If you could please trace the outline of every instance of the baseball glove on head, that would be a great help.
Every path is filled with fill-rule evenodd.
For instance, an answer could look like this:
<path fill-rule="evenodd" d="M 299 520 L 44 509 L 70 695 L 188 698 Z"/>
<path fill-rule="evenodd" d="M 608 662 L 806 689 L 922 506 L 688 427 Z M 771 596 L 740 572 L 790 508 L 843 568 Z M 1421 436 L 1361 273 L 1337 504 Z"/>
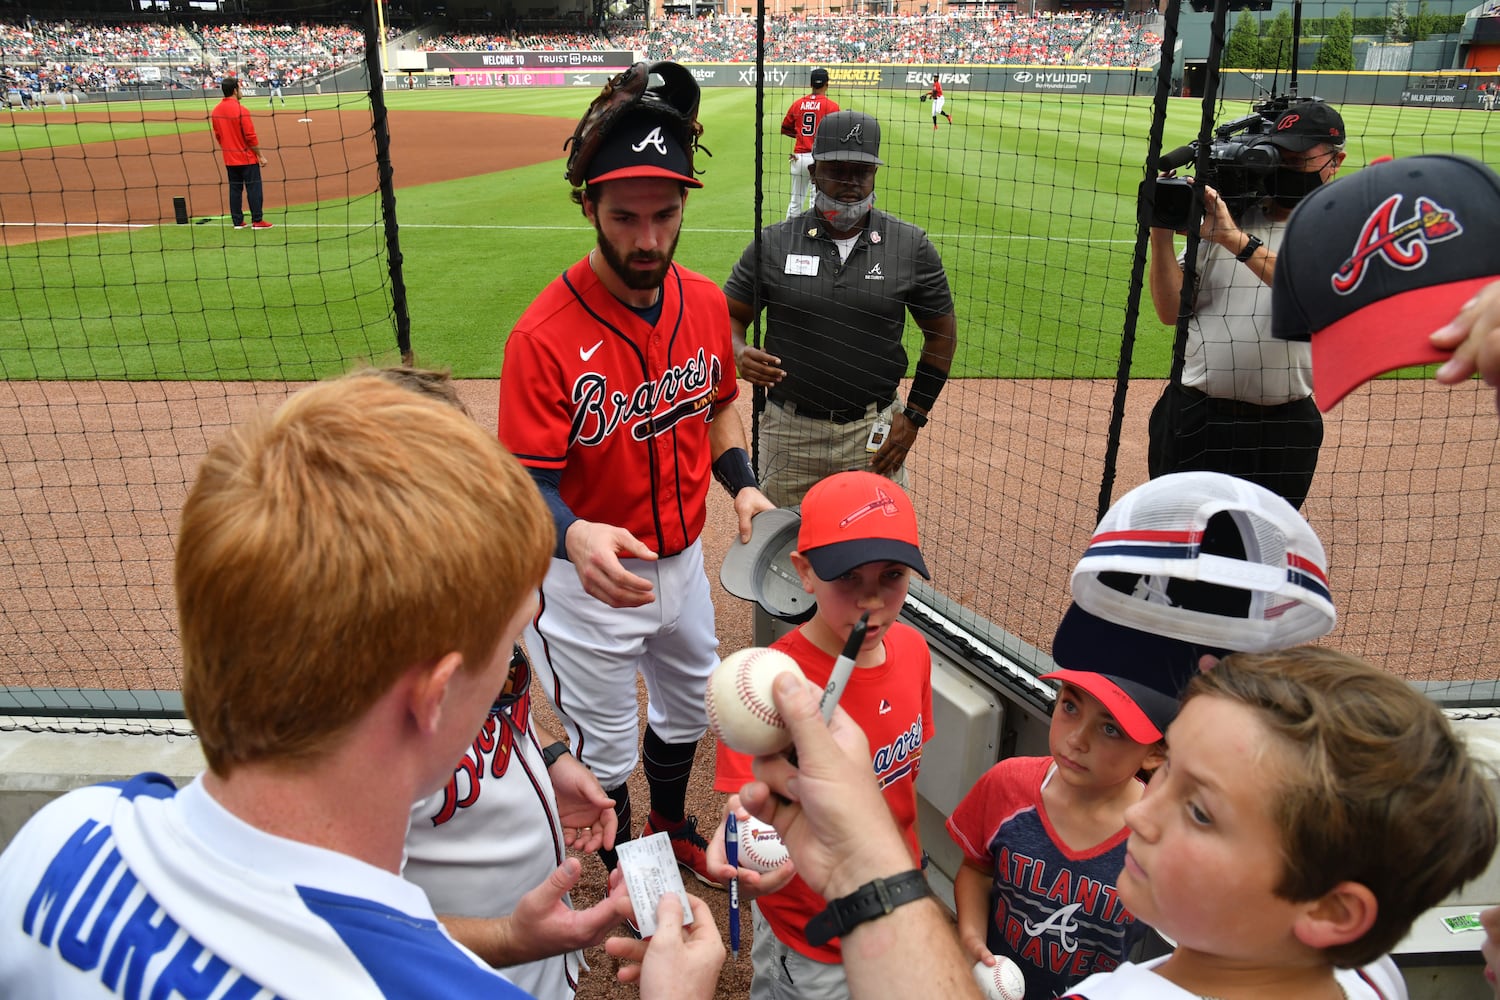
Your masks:
<path fill-rule="evenodd" d="M 687 153 L 690 168 L 703 128 L 697 117 L 701 89 L 689 70 L 674 62 L 661 61 L 655 63 L 639 62 L 612 78 L 592 102 L 563 148 L 570 151 L 566 169 L 566 179 L 575 187 L 583 185 L 594 157 L 621 119 L 638 110 L 649 112 L 674 133 Z M 653 78 L 659 78 L 659 83 L 652 84 Z"/>
<path fill-rule="evenodd" d="M 919 100 L 922 102 L 927 102 L 929 95 L 924 93 L 924 94 L 920 95 Z"/>

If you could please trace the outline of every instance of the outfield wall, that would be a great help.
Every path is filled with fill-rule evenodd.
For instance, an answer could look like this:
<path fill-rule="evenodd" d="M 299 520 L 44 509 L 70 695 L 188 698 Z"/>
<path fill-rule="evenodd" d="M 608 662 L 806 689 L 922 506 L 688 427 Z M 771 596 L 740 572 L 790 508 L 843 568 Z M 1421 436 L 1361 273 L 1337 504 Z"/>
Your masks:
<path fill-rule="evenodd" d="M 1093 68 L 1046 66 L 942 66 L 845 64 L 828 66 L 831 92 L 844 95 L 865 90 L 927 90 L 933 75 L 938 75 L 947 95 L 960 99 L 965 92 L 1082 96 L 1149 96 L 1155 92 L 1156 68 Z M 1441 73 L 1307 72 L 1299 73 L 1299 92 L 1307 96 L 1336 95 L 1340 103 L 1368 105 L 1408 105 L 1480 109 L 1479 83 L 1500 83 L 1500 75 L 1450 71 Z M 390 90 L 444 86 L 576 87 L 597 91 L 617 69 L 462 67 L 430 61 L 428 74 L 389 73 L 385 85 Z M 703 87 L 755 88 L 759 80 L 756 66 L 742 63 L 688 64 L 694 76 Z M 1231 100 L 1253 101 L 1284 82 L 1270 72 L 1231 70 L 1220 76 L 1222 97 Z M 764 68 L 766 84 L 778 88 L 803 87 L 814 64 L 775 64 Z"/>

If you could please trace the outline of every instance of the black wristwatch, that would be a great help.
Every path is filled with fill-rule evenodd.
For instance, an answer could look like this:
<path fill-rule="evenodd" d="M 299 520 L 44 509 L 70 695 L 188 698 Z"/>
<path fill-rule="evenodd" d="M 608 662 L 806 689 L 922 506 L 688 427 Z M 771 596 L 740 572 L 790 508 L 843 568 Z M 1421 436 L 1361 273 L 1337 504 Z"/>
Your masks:
<path fill-rule="evenodd" d="M 544 764 L 549 769 L 560 757 L 569 752 L 569 747 L 566 742 L 559 740 L 542 749 L 541 754 Z"/>
<path fill-rule="evenodd" d="M 921 413 L 908 408 L 903 408 L 904 415 L 909 423 L 915 428 L 920 429 L 928 423 L 929 415 L 925 413 Z"/>
<path fill-rule="evenodd" d="M 1264 245 L 1261 239 L 1253 235 L 1249 235 L 1245 246 L 1236 256 L 1236 260 L 1242 263 L 1248 262 L 1255 252 L 1258 249 Z"/>
<path fill-rule="evenodd" d="M 806 939 L 812 947 L 822 947 L 835 938 L 843 936 L 861 924 L 890 913 L 896 907 L 928 897 L 932 892 L 923 871 L 912 870 L 891 877 L 870 881 L 848 895 L 830 902 L 824 910 L 812 918 L 806 925 Z"/>

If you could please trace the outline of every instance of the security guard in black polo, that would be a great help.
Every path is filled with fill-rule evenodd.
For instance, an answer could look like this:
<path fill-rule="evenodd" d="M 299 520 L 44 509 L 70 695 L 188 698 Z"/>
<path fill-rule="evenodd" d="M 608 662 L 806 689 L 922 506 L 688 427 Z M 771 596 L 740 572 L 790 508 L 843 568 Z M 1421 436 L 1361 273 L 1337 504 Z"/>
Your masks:
<path fill-rule="evenodd" d="M 873 116 L 844 110 L 826 116 L 819 125 L 813 151 L 814 208 L 762 231 L 760 268 L 756 266 L 753 243 L 745 251 L 726 284 L 739 376 L 768 389 L 768 405 L 761 420 L 759 462 L 762 491 L 778 506 L 795 506 L 815 482 L 838 471 L 868 468 L 907 486 L 905 459 L 946 380 L 957 343 L 953 299 L 940 257 L 922 229 L 874 209 L 874 178 L 879 165 L 880 126 Z M 923 347 L 906 400 L 898 404 L 896 394 L 909 362 L 901 340 L 908 311 L 923 333 Z M 746 345 L 746 328 L 753 322 L 756 281 L 767 316 L 764 350 Z"/>

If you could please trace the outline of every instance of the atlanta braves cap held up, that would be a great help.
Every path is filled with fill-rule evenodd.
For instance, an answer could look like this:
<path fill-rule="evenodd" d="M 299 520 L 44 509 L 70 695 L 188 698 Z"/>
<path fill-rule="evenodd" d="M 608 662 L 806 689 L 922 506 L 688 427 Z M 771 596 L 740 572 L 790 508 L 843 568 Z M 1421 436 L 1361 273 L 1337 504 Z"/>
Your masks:
<path fill-rule="evenodd" d="M 1331 631 L 1337 618 L 1330 592 L 1323 545 L 1301 514 L 1281 497 L 1252 482 L 1216 472 L 1180 472 L 1159 477 L 1129 491 L 1107 511 L 1071 576 L 1073 601 L 1093 615 L 1135 629 L 1223 650 L 1262 652 L 1309 642 Z"/>
<path fill-rule="evenodd" d="M 890 480 L 866 470 L 838 473 L 817 482 L 806 494 L 800 507 L 801 519 L 796 550 L 809 561 L 815 574 L 822 580 L 833 581 L 858 566 L 877 561 L 894 561 L 910 567 L 926 578 L 931 578 L 919 548 L 916 514 L 905 491 Z"/>
<path fill-rule="evenodd" d="M 881 134 L 879 122 L 871 115 L 856 111 L 839 111 L 826 115 L 820 122 L 814 139 L 813 154 L 814 161 L 851 161 L 883 165 L 879 152 Z"/>
<path fill-rule="evenodd" d="M 1337 110 L 1321 100 L 1307 99 L 1293 104 L 1278 116 L 1266 141 L 1288 150 L 1305 152 L 1323 143 L 1341 147 L 1345 144 L 1346 134 L 1343 119 Z"/>
<path fill-rule="evenodd" d="M 676 130 L 664 121 L 660 115 L 648 110 L 637 110 L 622 118 L 588 164 L 586 182 L 591 185 L 615 180 L 635 178 L 664 178 L 678 181 L 690 187 L 701 188 L 703 183 L 694 176 L 692 162 Z"/>
<path fill-rule="evenodd" d="M 1450 320 L 1482 287 L 1500 276 L 1496 234 L 1500 232 L 1500 175 L 1479 161 L 1452 155 L 1416 155 L 1374 164 L 1308 195 L 1289 219 L 1274 275 L 1271 331 L 1279 339 L 1311 341 L 1315 397 L 1320 410 L 1328 411 L 1358 385 L 1396 368 L 1441 362 L 1451 354 L 1431 346 L 1427 335 Z"/>
<path fill-rule="evenodd" d="M 1119 624 L 1089 612 L 1075 602 L 1071 604 L 1055 633 L 1051 657 L 1059 670 L 1106 674 L 1124 679 L 1177 699 L 1190 681 L 1200 672 L 1200 662 L 1206 654 L 1220 659 L 1230 651 L 1220 647 L 1191 642 Z"/>
<path fill-rule="evenodd" d="M 781 620 L 798 623 L 809 618 L 816 608 L 816 601 L 803 587 L 800 579 L 790 560 L 790 553 L 796 548 L 801 519 L 795 508 L 774 508 L 757 513 L 752 520 L 750 541 L 743 543 L 735 537 L 721 567 L 720 581 L 725 590 L 737 597 L 755 602 L 769 614 Z"/>

